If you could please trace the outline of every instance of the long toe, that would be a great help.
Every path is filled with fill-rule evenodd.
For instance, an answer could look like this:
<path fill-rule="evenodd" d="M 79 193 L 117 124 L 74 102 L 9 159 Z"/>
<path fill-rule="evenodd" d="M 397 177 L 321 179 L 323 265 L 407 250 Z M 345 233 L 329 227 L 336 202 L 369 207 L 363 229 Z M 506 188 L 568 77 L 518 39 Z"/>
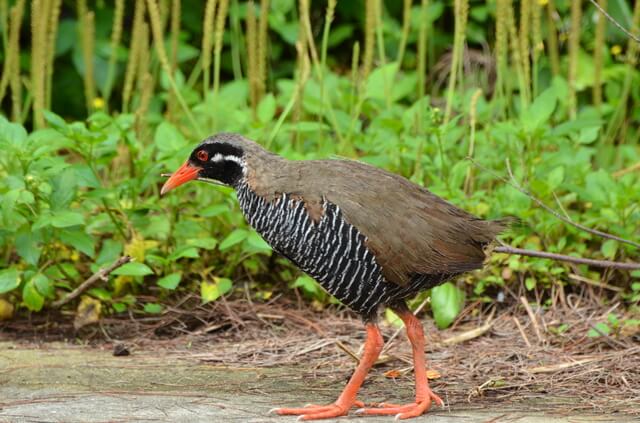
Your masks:
<path fill-rule="evenodd" d="M 327 405 L 311 405 L 301 408 L 280 408 L 274 410 L 277 415 L 298 415 L 300 416 L 298 420 L 315 420 L 333 418 L 347 415 L 348 411 L 348 407 L 340 406 L 336 404 L 331 404 Z"/>
<path fill-rule="evenodd" d="M 405 419 L 422 415 L 430 408 L 431 402 L 430 400 L 428 401 L 422 401 L 405 405 L 386 404 L 384 403 L 375 408 L 365 408 L 357 411 L 358 414 L 369 415 L 395 415 L 397 419 Z"/>

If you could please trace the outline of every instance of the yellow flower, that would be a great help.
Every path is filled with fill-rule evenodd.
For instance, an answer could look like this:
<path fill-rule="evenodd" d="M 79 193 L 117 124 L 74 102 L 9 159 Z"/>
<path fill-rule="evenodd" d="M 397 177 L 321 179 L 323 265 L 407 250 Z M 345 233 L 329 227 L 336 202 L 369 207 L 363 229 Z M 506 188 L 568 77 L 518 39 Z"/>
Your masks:
<path fill-rule="evenodd" d="M 93 107 L 96 109 L 101 109 L 104 107 L 105 103 L 104 99 L 100 97 L 95 97 L 93 101 Z"/>
<path fill-rule="evenodd" d="M 544 6 L 546 6 L 548 4 L 548 0 L 538 0 L 539 5 Z"/>
<path fill-rule="evenodd" d="M 621 54 L 622 52 L 622 48 L 621 46 L 616 44 L 617 45 L 613 45 L 610 50 L 613 55 L 616 56 Z"/>

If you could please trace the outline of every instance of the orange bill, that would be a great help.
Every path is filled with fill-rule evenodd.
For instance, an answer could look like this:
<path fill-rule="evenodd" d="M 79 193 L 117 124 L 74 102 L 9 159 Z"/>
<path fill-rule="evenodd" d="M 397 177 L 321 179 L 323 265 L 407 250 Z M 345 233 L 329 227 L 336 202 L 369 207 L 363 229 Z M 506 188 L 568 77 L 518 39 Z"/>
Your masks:
<path fill-rule="evenodd" d="M 176 172 L 174 172 L 171 176 L 164 184 L 161 190 L 161 195 L 162 195 L 175 188 L 189 181 L 196 179 L 201 168 L 196 166 L 191 165 L 187 160 Z"/>

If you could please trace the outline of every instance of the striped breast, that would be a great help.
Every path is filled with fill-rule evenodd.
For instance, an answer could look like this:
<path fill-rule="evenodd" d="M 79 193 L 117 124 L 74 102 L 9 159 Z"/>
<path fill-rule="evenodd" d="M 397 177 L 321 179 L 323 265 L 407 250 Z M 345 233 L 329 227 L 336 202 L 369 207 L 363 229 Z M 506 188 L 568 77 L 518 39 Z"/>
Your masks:
<path fill-rule="evenodd" d="M 322 202 L 323 214 L 319 221 L 315 222 L 308 214 L 303 202 L 285 193 L 272 202 L 267 201 L 253 192 L 245 182 L 237 187 L 237 195 L 241 209 L 247 220 L 275 251 L 288 258 L 302 270 L 318 281 L 324 289 L 354 310 L 365 315 L 373 315 L 379 305 L 393 302 L 448 279 L 449 275 L 417 276 L 408 286 L 402 287 L 386 281 L 374 256 L 366 247 L 366 237 L 344 219 L 339 207 L 327 201 Z"/>

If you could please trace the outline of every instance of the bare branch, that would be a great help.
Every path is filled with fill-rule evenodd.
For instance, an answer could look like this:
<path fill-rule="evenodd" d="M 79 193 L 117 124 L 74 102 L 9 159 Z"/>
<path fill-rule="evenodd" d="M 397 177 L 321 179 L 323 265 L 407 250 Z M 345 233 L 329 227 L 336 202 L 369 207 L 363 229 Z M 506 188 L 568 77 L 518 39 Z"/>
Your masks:
<path fill-rule="evenodd" d="M 640 263 L 628 262 L 620 262 L 605 260 L 600 260 L 577 257 L 541 251 L 532 250 L 517 248 L 505 245 L 494 247 L 493 252 L 526 256 L 551 259 L 552 260 L 568 262 L 579 264 L 584 264 L 596 267 L 621 269 L 624 270 L 640 270 Z"/>
<path fill-rule="evenodd" d="M 640 38 L 639 38 L 626 29 L 610 15 L 594 0 L 590 0 L 590 1 L 599 11 L 601 13 L 620 30 L 633 40 L 639 43 L 640 43 Z"/>
<path fill-rule="evenodd" d="M 615 235 L 600 231 L 575 222 L 563 216 L 534 196 L 517 182 L 511 170 L 510 164 L 507 158 L 506 162 L 511 181 L 493 171 L 477 163 L 473 158 L 467 157 L 474 165 L 514 188 L 531 199 L 533 201 L 539 206 L 560 220 L 583 231 L 608 239 L 615 240 L 635 247 L 640 249 L 640 243 L 622 238 Z"/>
<path fill-rule="evenodd" d="M 127 255 L 122 257 L 121 257 L 109 266 L 107 268 L 101 269 L 86 280 L 74 290 L 62 299 L 52 303 L 52 307 L 58 308 L 66 304 L 76 298 L 99 280 L 106 280 L 109 274 L 118 268 L 127 263 L 131 262 L 132 258 Z"/>

